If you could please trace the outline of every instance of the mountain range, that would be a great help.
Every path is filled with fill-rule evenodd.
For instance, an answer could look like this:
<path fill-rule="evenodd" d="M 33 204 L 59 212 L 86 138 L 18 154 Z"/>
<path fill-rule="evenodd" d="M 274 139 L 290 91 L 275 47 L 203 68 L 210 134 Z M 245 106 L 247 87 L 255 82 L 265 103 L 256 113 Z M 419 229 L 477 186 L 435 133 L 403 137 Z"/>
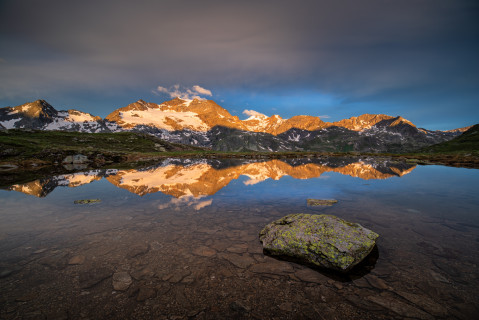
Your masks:
<path fill-rule="evenodd" d="M 245 120 L 241 120 L 211 100 L 188 100 L 176 98 L 159 104 L 151 103 L 140 100 L 118 109 L 109 114 L 105 119 L 73 109 L 58 111 L 44 100 L 39 100 L 14 107 L 0 108 L 0 129 L 21 129 L 74 131 L 91 133 L 133 131 L 147 133 L 168 141 L 196 146 L 205 147 L 220 151 L 322 151 L 405 152 L 447 141 L 459 135 L 469 128 L 462 128 L 446 131 L 433 131 L 416 127 L 413 123 L 399 116 L 394 117 L 380 114 L 365 114 L 335 122 L 325 122 L 318 117 L 299 115 L 285 120 L 277 114 L 270 117 L 259 114 L 254 115 Z"/>

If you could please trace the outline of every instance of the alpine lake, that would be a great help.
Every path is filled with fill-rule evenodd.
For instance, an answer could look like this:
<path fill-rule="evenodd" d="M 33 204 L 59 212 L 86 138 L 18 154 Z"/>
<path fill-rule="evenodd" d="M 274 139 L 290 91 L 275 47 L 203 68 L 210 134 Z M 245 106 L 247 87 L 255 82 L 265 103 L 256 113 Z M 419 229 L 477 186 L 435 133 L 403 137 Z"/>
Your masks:
<path fill-rule="evenodd" d="M 0 319 L 473 319 L 479 316 L 479 170 L 432 165 L 425 166 L 370 158 L 307 158 L 270 160 L 236 159 L 168 159 L 148 168 L 91 170 L 71 166 L 71 173 L 12 184 L 0 190 Z M 381 235 L 373 252 L 348 274 L 338 274 L 271 257 L 264 254 L 258 235 L 265 225 L 291 213 L 328 214 L 357 223 Z M 334 199 L 339 201 L 331 206 L 308 205 L 307 199 Z"/>

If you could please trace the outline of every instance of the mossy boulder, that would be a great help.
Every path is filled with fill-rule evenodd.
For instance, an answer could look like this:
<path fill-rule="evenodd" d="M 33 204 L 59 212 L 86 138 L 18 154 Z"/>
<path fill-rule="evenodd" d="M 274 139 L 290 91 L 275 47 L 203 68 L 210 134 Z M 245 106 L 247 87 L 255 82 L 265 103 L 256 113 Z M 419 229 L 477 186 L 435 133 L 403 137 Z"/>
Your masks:
<path fill-rule="evenodd" d="M 260 233 L 260 239 L 263 244 L 264 251 L 268 254 L 290 258 L 296 261 L 342 272 L 346 272 L 362 261 L 374 248 L 378 234 L 356 223 L 351 223 L 332 215 L 291 214 L 267 225 Z"/>

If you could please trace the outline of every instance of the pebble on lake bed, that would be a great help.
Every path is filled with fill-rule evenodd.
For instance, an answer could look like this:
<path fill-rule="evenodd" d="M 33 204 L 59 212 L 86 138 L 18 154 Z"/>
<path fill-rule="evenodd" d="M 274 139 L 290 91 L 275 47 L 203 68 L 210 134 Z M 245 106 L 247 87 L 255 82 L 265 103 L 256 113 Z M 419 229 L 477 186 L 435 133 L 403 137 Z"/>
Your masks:
<path fill-rule="evenodd" d="M 132 279 L 130 275 L 126 272 L 116 272 L 118 273 L 114 273 L 112 279 L 112 283 L 114 290 L 120 291 L 124 291 L 128 289 L 132 282 Z"/>
<path fill-rule="evenodd" d="M 68 262 L 69 265 L 78 265 L 83 264 L 85 260 L 85 256 L 79 255 L 72 257 Z"/>

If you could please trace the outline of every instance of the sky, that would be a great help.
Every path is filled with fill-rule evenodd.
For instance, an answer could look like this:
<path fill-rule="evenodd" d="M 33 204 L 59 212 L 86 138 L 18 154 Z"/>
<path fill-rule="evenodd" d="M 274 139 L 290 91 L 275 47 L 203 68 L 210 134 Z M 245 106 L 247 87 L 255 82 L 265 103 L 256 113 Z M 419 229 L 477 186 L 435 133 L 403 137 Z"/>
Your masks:
<path fill-rule="evenodd" d="M 335 121 L 366 113 L 400 115 L 421 127 L 433 130 L 447 130 L 479 123 L 479 2 L 475 0 L 300 0 L 294 1 L 154 0 L 88 0 L 76 1 L 54 0 L 0 0 L 0 107 L 14 106 L 42 98 L 59 110 L 72 108 L 104 117 L 114 110 L 141 99 L 158 104 L 174 96 L 211 99 L 241 119 L 247 118 L 252 111 L 269 115 L 278 114 L 285 119 L 300 114 L 319 116 L 326 121 Z"/>

